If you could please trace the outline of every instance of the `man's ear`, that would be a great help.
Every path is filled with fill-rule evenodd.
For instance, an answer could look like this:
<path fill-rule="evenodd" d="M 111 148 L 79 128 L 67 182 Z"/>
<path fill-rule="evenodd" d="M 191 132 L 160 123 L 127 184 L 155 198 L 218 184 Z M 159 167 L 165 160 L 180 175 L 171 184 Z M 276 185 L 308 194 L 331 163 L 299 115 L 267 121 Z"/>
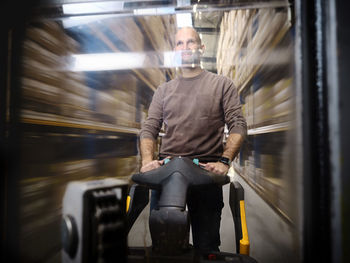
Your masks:
<path fill-rule="evenodd" d="M 200 47 L 200 49 L 199 49 L 201 54 L 203 54 L 205 50 L 205 46 L 203 43 Z"/>

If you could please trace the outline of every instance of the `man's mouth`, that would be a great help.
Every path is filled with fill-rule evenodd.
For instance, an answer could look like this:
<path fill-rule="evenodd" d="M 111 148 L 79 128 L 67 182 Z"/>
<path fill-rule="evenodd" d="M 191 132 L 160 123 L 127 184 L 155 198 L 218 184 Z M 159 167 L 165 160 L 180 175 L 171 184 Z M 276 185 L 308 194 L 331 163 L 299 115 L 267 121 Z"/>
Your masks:
<path fill-rule="evenodd" d="M 193 54 L 193 52 L 191 51 L 183 51 L 182 53 L 182 57 L 191 57 Z"/>

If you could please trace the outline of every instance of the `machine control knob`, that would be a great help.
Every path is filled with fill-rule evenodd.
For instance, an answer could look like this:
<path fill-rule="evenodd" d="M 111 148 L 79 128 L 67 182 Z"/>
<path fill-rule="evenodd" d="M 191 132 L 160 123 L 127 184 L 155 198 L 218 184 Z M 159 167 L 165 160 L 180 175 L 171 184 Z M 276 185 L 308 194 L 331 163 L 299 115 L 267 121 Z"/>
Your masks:
<path fill-rule="evenodd" d="M 68 215 L 64 215 L 62 219 L 61 230 L 61 236 L 63 248 L 66 252 L 71 258 L 74 258 L 77 251 L 78 243 L 78 235 L 77 226 L 75 220 L 72 216 Z"/>

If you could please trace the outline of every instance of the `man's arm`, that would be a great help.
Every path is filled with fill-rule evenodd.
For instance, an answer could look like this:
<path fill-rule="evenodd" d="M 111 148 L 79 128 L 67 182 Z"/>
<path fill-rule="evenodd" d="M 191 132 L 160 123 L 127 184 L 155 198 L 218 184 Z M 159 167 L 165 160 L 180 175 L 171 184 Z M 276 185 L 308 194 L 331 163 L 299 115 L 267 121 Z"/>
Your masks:
<path fill-rule="evenodd" d="M 143 173 L 157 168 L 161 166 L 163 162 L 164 161 L 153 160 L 154 153 L 155 151 L 156 143 L 153 139 L 147 138 L 142 138 L 140 141 L 140 150 L 141 154 L 142 164 L 140 171 L 141 172 Z"/>
<path fill-rule="evenodd" d="M 230 133 L 227 139 L 225 148 L 223 153 L 222 156 L 227 158 L 231 161 L 236 157 L 239 151 L 243 141 L 243 137 L 241 134 L 235 133 Z"/>
<path fill-rule="evenodd" d="M 229 135 L 227 139 L 224 151 L 222 154 L 222 157 L 226 157 L 231 161 L 235 158 L 238 153 L 247 131 L 247 125 L 242 113 L 240 101 L 237 88 L 236 88 L 231 80 L 230 80 L 224 88 L 222 103 L 223 103 L 224 115 L 225 122 L 227 125 L 229 131 Z M 214 173 L 223 174 L 227 174 L 230 166 L 220 162 L 213 163 L 207 163 L 204 168 Z"/>
<path fill-rule="evenodd" d="M 140 149 L 142 162 L 142 166 L 143 166 L 152 161 L 153 159 L 155 148 L 155 142 L 153 139 L 147 138 L 142 138 L 140 141 Z"/>
<path fill-rule="evenodd" d="M 231 161 L 236 157 L 242 144 L 243 140 L 244 139 L 242 135 L 237 133 L 233 133 L 229 135 L 227 139 L 225 148 L 223 153 L 222 156 L 227 158 Z M 227 165 L 223 163 L 219 162 L 209 162 L 211 163 L 204 164 L 206 170 L 218 174 L 226 175 L 230 167 Z"/>
<path fill-rule="evenodd" d="M 153 160 L 156 147 L 156 138 L 157 138 L 163 122 L 163 107 L 161 87 L 159 87 L 155 92 L 152 99 L 148 112 L 148 116 L 144 123 L 143 122 L 142 128 L 140 134 L 140 151 L 142 163 L 140 171 L 145 172 L 159 167 L 159 162 Z"/>

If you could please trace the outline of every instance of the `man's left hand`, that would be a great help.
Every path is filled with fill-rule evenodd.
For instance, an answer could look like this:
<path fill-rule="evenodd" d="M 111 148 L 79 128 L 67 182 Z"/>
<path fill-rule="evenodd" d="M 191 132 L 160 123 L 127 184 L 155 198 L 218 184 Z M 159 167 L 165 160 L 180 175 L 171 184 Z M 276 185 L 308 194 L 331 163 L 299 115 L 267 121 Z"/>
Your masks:
<path fill-rule="evenodd" d="M 210 162 L 206 163 L 200 163 L 200 164 L 204 169 L 216 174 L 222 175 L 226 175 L 227 174 L 230 167 L 229 166 L 224 164 L 220 162 Z"/>

